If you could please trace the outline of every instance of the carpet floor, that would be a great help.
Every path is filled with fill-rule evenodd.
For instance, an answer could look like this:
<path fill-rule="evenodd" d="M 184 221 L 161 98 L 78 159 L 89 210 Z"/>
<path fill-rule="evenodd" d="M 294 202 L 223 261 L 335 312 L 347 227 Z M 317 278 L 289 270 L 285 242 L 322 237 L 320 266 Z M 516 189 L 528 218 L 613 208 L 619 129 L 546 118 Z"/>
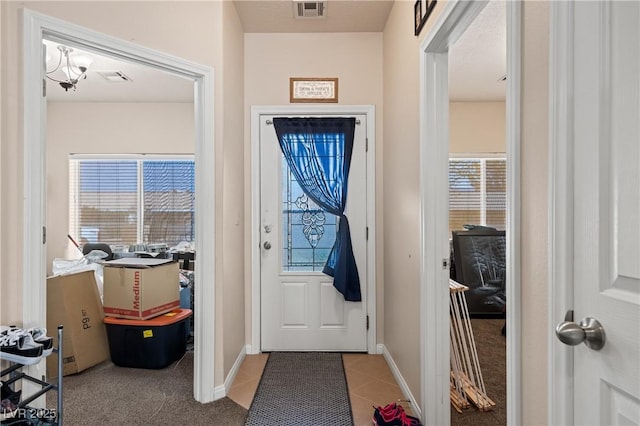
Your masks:
<path fill-rule="evenodd" d="M 500 333 L 505 321 L 504 319 L 471 319 L 472 327 L 481 370 L 484 380 L 487 396 L 497 404 L 492 411 L 480 412 L 472 406 L 460 413 L 451 408 L 451 426 L 495 426 L 507 424 L 506 417 L 506 337 Z"/>
<path fill-rule="evenodd" d="M 75 375 L 65 376 L 63 392 L 64 396 L 63 419 L 65 425 L 179 425 L 183 424 L 201 425 L 239 426 L 244 424 L 248 411 L 228 398 L 224 398 L 211 403 L 201 404 L 193 399 L 193 353 L 188 351 L 182 359 L 163 369 L 158 370 L 122 368 L 107 362 L 91 368 Z M 51 408 L 55 407 L 56 393 L 52 391 L 47 394 L 47 405 Z"/>
<path fill-rule="evenodd" d="M 293 352 L 273 352 L 269 356 L 250 408 L 246 426 L 298 426 L 302 425 L 327 426 L 353 426 L 353 419 L 341 353 Z"/>

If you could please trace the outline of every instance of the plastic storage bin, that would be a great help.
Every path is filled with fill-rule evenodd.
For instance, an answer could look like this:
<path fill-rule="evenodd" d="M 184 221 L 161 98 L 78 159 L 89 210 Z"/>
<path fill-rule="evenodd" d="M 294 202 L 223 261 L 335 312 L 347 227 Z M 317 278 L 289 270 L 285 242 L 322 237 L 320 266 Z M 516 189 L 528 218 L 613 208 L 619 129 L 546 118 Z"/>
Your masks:
<path fill-rule="evenodd" d="M 160 369 L 167 366 L 181 357 L 186 351 L 188 321 L 193 312 L 189 309 L 177 309 L 168 313 L 146 320 L 136 320 L 108 317 L 104 318 L 112 363 L 118 366 L 133 368 Z"/>

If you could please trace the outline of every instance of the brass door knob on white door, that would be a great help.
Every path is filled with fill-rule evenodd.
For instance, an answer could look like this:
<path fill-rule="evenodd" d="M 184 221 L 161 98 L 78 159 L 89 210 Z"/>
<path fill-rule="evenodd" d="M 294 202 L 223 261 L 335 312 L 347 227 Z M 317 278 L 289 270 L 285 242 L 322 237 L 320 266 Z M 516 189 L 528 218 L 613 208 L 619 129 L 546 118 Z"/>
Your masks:
<path fill-rule="evenodd" d="M 569 310 L 565 317 L 565 321 L 561 322 L 555 329 L 556 335 L 560 341 L 568 345 L 573 346 L 577 345 L 583 342 L 590 348 L 594 350 L 601 350 L 605 343 L 605 332 L 600 322 L 593 318 L 589 317 L 584 318 L 578 323 L 573 322 L 573 310 Z"/>

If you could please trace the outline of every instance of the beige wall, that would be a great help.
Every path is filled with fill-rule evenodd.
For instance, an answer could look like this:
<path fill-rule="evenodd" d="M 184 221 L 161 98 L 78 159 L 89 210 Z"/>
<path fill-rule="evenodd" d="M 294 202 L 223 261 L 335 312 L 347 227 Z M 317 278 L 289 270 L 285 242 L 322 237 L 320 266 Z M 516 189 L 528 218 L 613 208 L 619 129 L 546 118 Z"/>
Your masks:
<path fill-rule="evenodd" d="M 382 232 L 384 239 L 384 294 L 383 298 L 385 315 L 384 332 L 384 345 L 391 355 L 417 401 L 421 401 L 419 311 L 420 232 L 419 155 L 419 39 L 415 37 L 410 24 L 413 20 L 413 2 L 395 2 L 384 31 L 384 101 L 385 105 L 384 126 L 384 145 L 380 154 L 383 158 L 384 225 Z"/>
<path fill-rule="evenodd" d="M 377 204 L 376 208 L 378 236 L 377 245 L 377 255 L 378 299 L 377 320 L 378 338 L 381 339 L 384 318 L 382 290 L 383 286 L 382 273 L 382 196 L 381 192 L 383 139 L 381 130 L 382 114 L 382 33 L 356 33 L 260 34 L 246 33 L 245 38 L 245 166 L 247 181 L 245 199 L 246 206 L 250 206 L 251 189 L 249 185 L 250 161 L 250 107 L 264 105 L 289 105 L 289 77 L 339 77 L 339 105 L 374 105 L 376 109 L 376 163 L 377 171 L 376 182 Z M 247 207 L 246 226 L 246 245 L 250 248 L 250 209 Z M 251 341 L 250 315 L 246 323 L 247 342 Z M 250 275 L 247 271 L 246 293 L 250 297 Z"/>
<path fill-rule="evenodd" d="M 221 156 L 222 162 L 222 195 L 223 211 L 222 224 L 223 252 L 217 254 L 223 258 L 223 292 L 217 296 L 217 305 L 222 311 L 222 331 L 224 338 L 224 372 L 226 377 L 245 344 L 244 327 L 245 314 L 244 309 L 244 271 L 245 267 L 244 252 L 244 195 L 243 190 L 245 173 L 243 168 L 244 154 L 244 118 L 243 114 L 244 102 L 244 34 L 235 8 L 229 1 L 223 5 L 223 59 L 222 76 L 224 83 L 222 95 L 224 107 L 224 123 L 217 122 L 223 129 L 223 152 Z"/>
<path fill-rule="evenodd" d="M 21 100 L 16 86 L 18 82 L 18 68 L 5 65 L 17 61 L 18 49 L 15 34 L 17 23 L 16 11 L 9 10 L 10 3 L 0 1 L 1 17 L 0 33 L 1 55 L 1 78 L 0 83 L 2 94 L 0 98 L 1 112 L 0 165 L 0 252 L 5 256 L 10 253 L 22 253 L 21 239 L 23 226 L 21 204 L 22 169 L 20 163 L 22 159 L 22 146 L 16 142 L 21 136 L 21 129 L 17 124 L 21 116 L 20 112 Z M 0 318 L 3 325 L 21 321 L 22 287 L 14 284 L 21 281 L 22 259 L 14 254 L 15 261 L 11 262 L 0 261 Z M 12 38 L 15 43 L 7 43 Z"/>
<path fill-rule="evenodd" d="M 382 101 L 382 33 L 299 33 L 295 34 L 275 33 L 246 33 L 245 38 L 245 78 L 246 108 L 256 105 L 289 105 L 289 77 L 339 77 L 339 105 L 353 105 L 374 104 L 379 111 Z"/>
<path fill-rule="evenodd" d="M 57 258 L 77 258 L 81 255 L 67 237 L 69 219 L 69 181 L 68 166 L 69 154 L 135 154 L 139 153 L 156 154 L 194 154 L 194 119 L 192 103 L 98 103 L 76 102 L 49 102 L 47 106 L 47 139 L 46 143 L 47 161 L 46 167 L 47 209 L 47 273 L 51 275 L 52 259 Z"/>
<path fill-rule="evenodd" d="M 506 153 L 506 125 L 505 102 L 451 102 L 449 111 L 450 115 L 449 139 L 450 145 L 448 150 L 452 153 Z"/>
<path fill-rule="evenodd" d="M 522 274 L 521 278 L 522 328 L 522 400 L 523 424 L 538 425 L 547 423 L 547 366 L 548 337 L 552 330 L 548 323 L 548 299 L 547 295 L 548 271 L 548 185 L 548 127 L 549 83 L 548 78 L 549 2 L 523 2 L 524 23 L 523 28 L 522 95 L 521 184 L 521 254 Z"/>
<path fill-rule="evenodd" d="M 3 158 L 5 134 L 3 131 L 3 102 L 0 102 L 0 165 L 3 164 Z M 4 95 L 3 86 L 2 82 L 4 78 L 4 67 L 2 66 L 3 50 L 3 44 L 0 42 L 0 99 L 3 99 Z M 3 14 L 4 8 L 0 6 L 0 41 L 6 36 L 3 30 L 4 24 Z M 3 250 L 3 245 L 0 243 L 0 259 L 6 254 Z M 0 192 L 3 185 L 3 173 L 0 171 Z M 3 209 L 0 207 L 0 224 L 3 222 Z M 3 275 L 3 267 L 0 262 L 0 282 Z M 3 307 L 2 303 L 0 303 L 0 318 L 2 318 L 1 312 Z M 0 239 L 2 238 L 2 228 L 0 225 Z M 0 289 L 1 291 L 1 284 Z"/>
<path fill-rule="evenodd" d="M 30 9 L 116 37 L 215 68 L 216 72 L 214 86 L 215 99 L 214 112 L 216 155 L 216 184 L 215 191 L 217 224 L 216 259 L 198 259 L 216 263 L 216 294 L 223 295 L 225 276 L 241 275 L 244 268 L 241 260 L 224 265 L 225 241 L 234 241 L 233 237 L 225 240 L 222 230 L 222 220 L 243 210 L 241 199 L 232 197 L 223 203 L 223 191 L 228 190 L 223 179 L 223 141 L 233 143 L 232 136 L 243 132 L 237 121 L 225 119 L 226 106 L 232 114 L 239 114 L 237 103 L 229 98 L 223 98 L 226 89 L 241 96 L 242 82 L 232 79 L 233 75 L 242 74 L 242 62 L 230 60 L 222 71 L 224 49 L 230 49 L 231 59 L 236 55 L 242 58 L 242 33 L 237 25 L 227 23 L 226 19 L 237 20 L 235 9 L 221 2 L 165 2 L 161 1 L 131 2 L 2 2 L 2 9 L 2 100 L 2 133 L 0 205 L 3 213 L 0 224 L 0 248 L 3 253 L 22 253 L 22 219 L 23 151 L 21 130 L 22 116 L 20 43 L 21 37 L 21 8 L 25 5 Z M 2 295 L 0 319 L 3 323 L 19 322 L 22 314 L 22 260 L 14 256 L 15 261 L 2 263 L 0 282 Z M 223 354 L 234 352 L 239 354 L 243 346 L 223 349 L 225 343 L 232 345 L 236 338 L 224 338 L 228 333 L 236 335 L 244 329 L 244 312 L 223 321 L 222 311 L 216 313 L 217 323 L 225 327 L 216 334 L 216 384 L 221 384 L 230 362 Z M 242 169 L 242 162 L 235 164 L 226 163 L 226 167 Z M 225 87 L 224 74 L 230 76 L 230 87 Z M 238 155 L 230 155 L 228 161 L 238 161 Z M 236 187 L 231 183 L 227 183 L 232 191 Z M 210 305 L 212 301 L 204 301 L 204 306 Z"/>

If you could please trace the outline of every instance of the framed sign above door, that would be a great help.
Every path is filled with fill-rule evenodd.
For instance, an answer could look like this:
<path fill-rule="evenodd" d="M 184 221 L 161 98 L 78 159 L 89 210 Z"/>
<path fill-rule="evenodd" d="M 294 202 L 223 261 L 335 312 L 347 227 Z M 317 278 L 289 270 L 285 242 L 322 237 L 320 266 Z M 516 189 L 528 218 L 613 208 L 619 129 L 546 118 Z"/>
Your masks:
<path fill-rule="evenodd" d="M 292 77 L 290 80 L 290 103 L 338 103 L 338 78 L 302 78 Z"/>

